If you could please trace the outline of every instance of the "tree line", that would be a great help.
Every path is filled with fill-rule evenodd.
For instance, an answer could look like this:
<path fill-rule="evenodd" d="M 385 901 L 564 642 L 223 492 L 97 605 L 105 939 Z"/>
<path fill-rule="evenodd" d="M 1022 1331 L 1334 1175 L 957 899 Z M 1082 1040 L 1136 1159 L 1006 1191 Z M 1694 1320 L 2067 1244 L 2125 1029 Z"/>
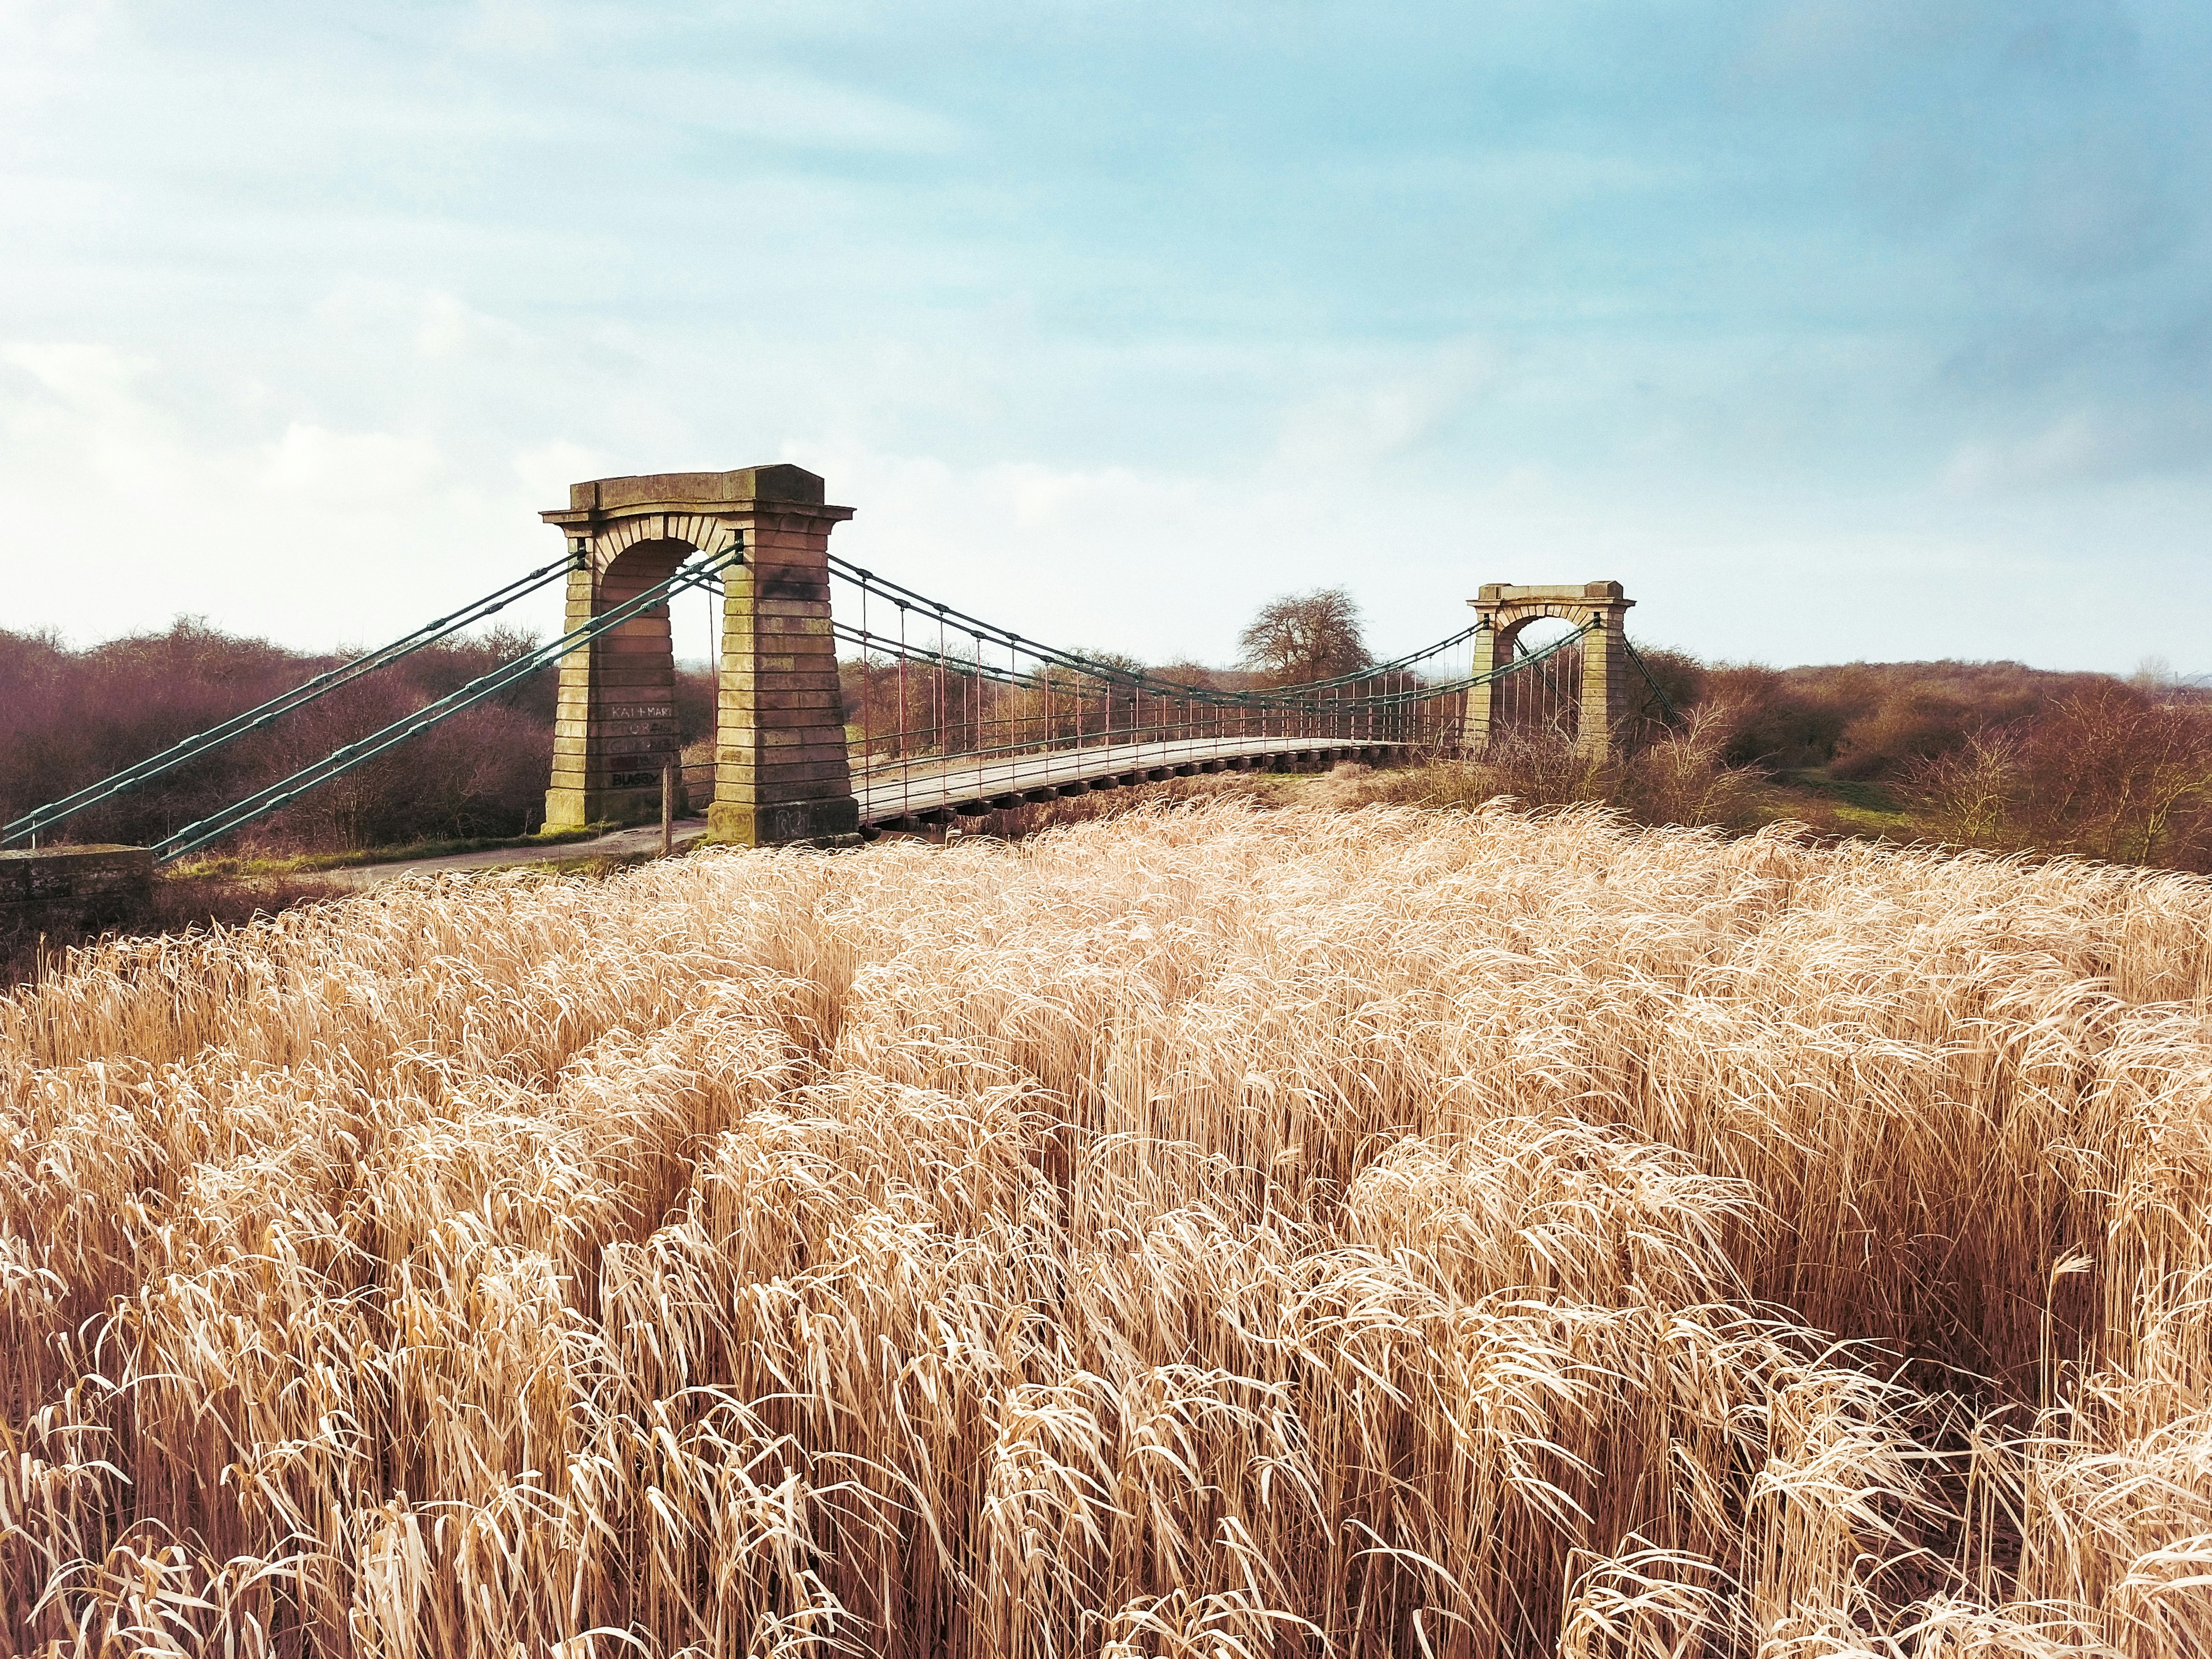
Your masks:
<path fill-rule="evenodd" d="M 1609 772 L 1577 759 L 1569 732 L 1540 727 L 1513 732 L 1453 786 L 1462 793 L 1507 792 L 1531 803 L 1605 799 L 1644 817 L 1741 823 L 1778 816 L 2011 851 L 2030 849 L 2212 871 L 2212 696 L 2171 677 L 2052 673 L 2008 663 L 1856 664 L 1788 669 L 1713 663 L 1662 650 L 1644 654 L 1674 714 L 1648 705 L 1631 735 L 1632 760 Z M 0 633 L 0 813 L 9 817 L 79 788 L 335 665 L 339 655 L 302 653 L 183 617 L 168 629 L 72 649 L 51 635 Z M 556 683 L 550 671 L 521 683 L 246 833 L 270 850 L 332 850 L 529 832 L 540 822 Z M 441 643 L 72 822 L 69 839 L 147 844 L 531 649 L 529 635 L 507 629 Z M 902 721 L 896 665 L 855 659 L 844 664 L 845 707 L 859 765 L 896 757 L 884 734 L 903 731 L 908 753 L 955 752 L 1189 717 L 1105 678 L 1057 671 L 1012 686 L 955 672 L 939 681 L 910 668 Z M 1101 651 L 1097 660 L 1226 693 L 1358 674 L 1375 665 L 1358 605 L 1334 587 L 1271 599 L 1242 632 L 1235 665 L 1147 664 Z M 695 761 L 711 763 L 715 685 L 696 670 L 678 674 L 678 723 Z M 1574 662 L 1564 653 L 1555 676 L 1571 698 Z M 1852 817 L 1851 801 L 1871 802 L 1881 822 Z"/>

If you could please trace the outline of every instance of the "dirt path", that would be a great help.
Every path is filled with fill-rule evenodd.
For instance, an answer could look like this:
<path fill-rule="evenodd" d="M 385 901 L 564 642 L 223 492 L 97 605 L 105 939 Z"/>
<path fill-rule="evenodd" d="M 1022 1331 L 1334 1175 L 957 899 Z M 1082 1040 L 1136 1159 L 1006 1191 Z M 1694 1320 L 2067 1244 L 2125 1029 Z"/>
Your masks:
<path fill-rule="evenodd" d="M 517 847 L 383 863 L 349 866 L 318 872 L 317 879 L 340 886 L 366 888 L 403 876 L 451 871 L 514 866 L 597 857 L 624 858 L 658 851 L 660 827 L 655 823 L 613 831 L 591 840 L 567 842 L 543 848 Z M 673 828 L 678 843 L 703 832 L 708 827 L 704 817 L 678 819 Z"/>

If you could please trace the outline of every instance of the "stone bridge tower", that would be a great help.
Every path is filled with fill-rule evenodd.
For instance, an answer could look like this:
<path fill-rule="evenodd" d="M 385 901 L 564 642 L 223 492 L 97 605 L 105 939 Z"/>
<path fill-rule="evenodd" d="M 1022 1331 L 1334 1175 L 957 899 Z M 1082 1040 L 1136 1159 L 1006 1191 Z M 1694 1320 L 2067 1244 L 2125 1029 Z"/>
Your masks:
<path fill-rule="evenodd" d="M 694 552 L 719 553 L 741 544 L 744 562 L 725 571 L 715 777 L 707 816 L 718 839 L 763 845 L 848 833 L 857 828 L 830 614 L 827 557 L 829 535 L 854 509 L 825 504 L 823 479 L 793 465 L 726 471 L 607 478 L 572 485 L 568 507 L 540 514 L 562 531 L 580 561 L 568 580 L 568 629 L 665 580 Z M 640 614 L 562 659 L 546 826 L 641 821 L 659 814 L 661 768 L 678 757 L 673 650 L 666 605 Z"/>
<path fill-rule="evenodd" d="M 1513 659 L 1516 636 L 1530 623 L 1543 617 L 1563 619 L 1587 628 L 1582 641 L 1583 681 L 1578 707 L 1577 751 L 1589 758 L 1604 759 L 1614 753 L 1620 726 L 1629 713 L 1626 676 L 1630 670 L 1625 647 L 1625 612 L 1634 605 L 1617 581 L 1595 581 L 1582 584 L 1531 586 L 1496 583 L 1484 585 L 1471 604 L 1479 613 L 1474 669 L 1478 675 Z M 1488 745 L 1497 709 L 1498 683 L 1477 685 L 1468 692 L 1462 738 L 1463 753 L 1479 757 Z"/>

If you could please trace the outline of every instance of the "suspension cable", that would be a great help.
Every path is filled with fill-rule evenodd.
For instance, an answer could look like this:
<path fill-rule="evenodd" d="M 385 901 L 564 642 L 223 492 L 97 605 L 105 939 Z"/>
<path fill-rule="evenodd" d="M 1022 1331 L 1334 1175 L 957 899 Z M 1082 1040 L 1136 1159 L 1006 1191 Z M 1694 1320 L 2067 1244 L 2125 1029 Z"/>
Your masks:
<path fill-rule="evenodd" d="M 1659 702 L 1666 718 L 1670 720 L 1679 720 L 1681 715 L 1624 632 L 1622 635 L 1622 643 L 1628 657 Z"/>
<path fill-rule="evenodd" d="M 1334 715 L 1339 724 L 1362 713 L 1409 730 L 1422 706 L 1461 696 L 1472 686 L 1520 676 L 1581 640 L 1588 629 L 1576 630 L 1516 660 L 1438 684 L 1411 684 L 1369 696 L 1334 700 L 1326 707 L 1310 699 L 1279 705 L 1286 712 L 1304 714 L 1295 731 L 1285 719 L 1283 738 L 1326 737 L 1324 713 Z M 1024 673 L 1016 665 L 1000 667 L 988 661 L 958 662 L 957 672 L 967 679 L 1048 692 L 1055 677 L 1050 669 Z M 1048 732 L 1040 743 L 1012 737 L 1006 744 L 956 756 L 941 752 L 927 770 L 933 775 L 957 759 L 984 763 L 1036 749 L 1060 747 L 1064 739 Z M 957 666 L 949 653 L 921 643 L 881 641 L 881 646 L 896 650 L 901 675 L 909 659 L 921 666 L 932 680 Z M 854 782 L 863 788 L 884 787 L 870 780 L 896 776 L 901 802 L 922 781 L 903 753 L 896 763 L 857 770 Z M 1085 714 L 1088 686 L 1080 676 L 1073 683 L 1076 696 L 1073 730 L 1065 740 L 1073 749 L 1096 748 Z M 1164 716 L 1168 730 L 1188 736 L 1188 715 L 1179 711 Z M 834 635 L 848 642 L 858 642 L 861 632 L 847 624 L 833 623 Z"/>
<path fill-rule="evenodd" d="M 996 641 L 1019 646 L 1038 659 L 1105 680 L 1128 684 L 1141 684 L 1160 694 L 1198 696 L 1208 702 L 1259 702 L 1272 699 L 1290 699 L 1405 669 L 1470 640 L 1484 625 L 1480 621 L 1443 640 L 1399 658 L 1334 677 L 1268 689 L 1264 692 L 1224 692 L 1220 688 L 1169 680 L 1140 669 L 1130 670 L 1082 653 L 1043 645 L 894 582 L 833 553 L 826 556 L 836 574 L 856 586 L 873 585 L 887 597 L 900 597 L 960 622 Z"/>
<path fill-rule="evenodd" d="M 572 551 L 447 616 L 428 623 L 399 639 L 315 677 L 270 700 L 179 741 L 170 748 L 0 826 L 0 847 L 31 838 L 82 811 L 118 796 L 383 667 L 388 665 L 489 616 L 572 570 L 582 555 Z"/>
<path fill-rule="evenodd" d="M 1577 643 L 1589 630 L 1587 627 L 1563 635 L 1535 651 L 1480 672 L 1443 682 L 1411 684 L 1397 690 L 1376 692 L 1346 700 L 1353 707 L 1396 707 L 1430 700 L 1504 678 L 1547 661 L 1555 653 Z M 1036 686 L 1048 677 L 1001 669 L 988 661 L 962 660 L 927 645 L 878 641 L 878 647 L 893 651 L 902 661 L 914 661 L 931 672 L 951 672 L 1010 684 Z M 1311 714 L 1317 706 L 1312 699 L 1270 698 L 1246 702 L 1243 695 L 1189 686 L 1184 689 L 1208 703 L 1264 707 Z M 867 643 L 862 631 L 848 624 L 832 622 L 833 635 L 852 645 Z M 1073 680 L 1079 697 L 1088 696 L 1085 681 L 1103 677 L 1081 676 Z M 1144 683 L 1156 689 L 1164 683 L 1148 679 Z"/>
<path fill-rule="evenodd" d="M 676 593 L 700 586 L 743 558 L 741 544 L 682 570 L 556 640 L 506 664 L 407 716 L 169 836 L 154 848 L 157 861 L 166 863 L 289 805 L 313 789 L 354 769 L 382 753 L 548 666 L 626 621 L 665 603 Z"/>

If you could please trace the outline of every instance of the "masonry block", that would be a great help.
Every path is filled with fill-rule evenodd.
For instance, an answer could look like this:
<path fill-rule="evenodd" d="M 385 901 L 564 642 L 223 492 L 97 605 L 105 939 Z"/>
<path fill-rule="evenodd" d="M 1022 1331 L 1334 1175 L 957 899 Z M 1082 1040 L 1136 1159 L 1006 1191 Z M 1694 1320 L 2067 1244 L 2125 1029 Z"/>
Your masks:
<path fill-rule="evenodd" d="M 708 809 L 709 832 L 717 841 L 740 845 L 762 846 L 821 840 L 858 833 L 859 804 L 849 793 L 842 799 L 820 799 L 789 802 L 717 801 Z"/>

